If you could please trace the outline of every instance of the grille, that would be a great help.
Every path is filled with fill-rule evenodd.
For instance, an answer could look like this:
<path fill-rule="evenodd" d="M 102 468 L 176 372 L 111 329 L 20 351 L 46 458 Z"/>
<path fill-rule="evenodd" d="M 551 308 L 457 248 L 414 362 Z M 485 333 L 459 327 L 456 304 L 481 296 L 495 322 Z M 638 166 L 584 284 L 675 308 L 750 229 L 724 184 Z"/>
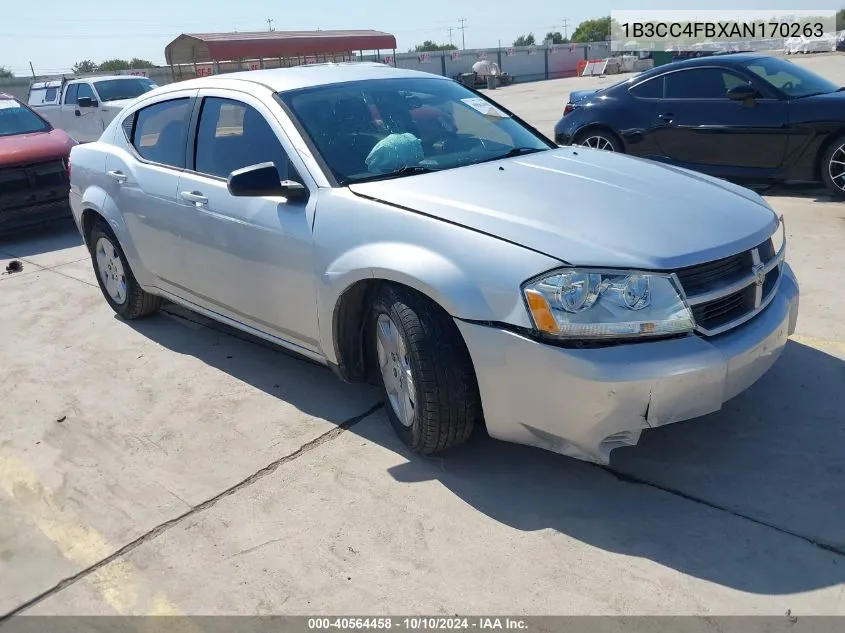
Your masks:
<path fill-rule="evenodd" d="M 11 221 L 12 217 L 38 213 L 43 210 L 67 204 L 69 187 L 66 168 L 62 159 L 24 166 L 0 169 L 0 222 Z"/>
<path fill-rule="evenodd" d="M 775 252 L 772 240 L 768 239 L 751 250 L 703 264 L 675 270 L 692 310 L 698 332 L 706 336 L 714 336 L 727 331 L 752 318 L 766 307 L 776 291 L 780 277 L 782 257 Z"/>

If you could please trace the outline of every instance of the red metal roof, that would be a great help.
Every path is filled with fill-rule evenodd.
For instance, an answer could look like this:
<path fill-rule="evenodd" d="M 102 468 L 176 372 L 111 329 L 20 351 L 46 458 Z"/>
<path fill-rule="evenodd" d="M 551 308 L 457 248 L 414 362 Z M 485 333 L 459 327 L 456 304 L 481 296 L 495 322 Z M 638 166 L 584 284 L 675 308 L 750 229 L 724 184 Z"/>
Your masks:
<path fill-rule="evenodd" d="M 165 48 L 167 64 L 207 63 L 214 61 L 230 61 L 238 59 L 249 59 L 302 56 L 319 54 L 342 53 L 363 50 L 391 50 L 396 48 L 396 38 L 391 34 L 370 30 L 345 30 L 341 31 L 278 31 L 226 33 L 181 34 Z"/>

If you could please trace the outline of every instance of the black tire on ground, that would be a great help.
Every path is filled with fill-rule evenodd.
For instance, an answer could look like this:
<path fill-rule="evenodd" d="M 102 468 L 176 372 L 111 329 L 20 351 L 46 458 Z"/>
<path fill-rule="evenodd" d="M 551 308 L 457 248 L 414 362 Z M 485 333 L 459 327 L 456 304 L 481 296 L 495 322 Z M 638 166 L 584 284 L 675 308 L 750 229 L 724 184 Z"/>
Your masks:
<path fill-rule="evenodd" d="M 104 297 L 114 312 L 123 318 L 129 320 L 145 317 L 157 311 L 162 302 L 162 298 L 143 291 L 134 276 L 119 242 L 108 224 L 102 220 L 98 220 L 93 226 L 89 236 L 88 243 L 95 275 Z M 122 266 L 123 273 L 122 278 L 125 282 L 125 298 L 121 303 L 111 297 L 106 287 L 97 263 L 97 253 L 98 245 L 106 245 L 102 240 L 106 240 L 119 259 Z"/>
<path fill-rule="evenodd" d="M 586 140 L 590 140 L 589 146 L 607 151 L 620 152 L 624 152 L 624 149 L 617 136 L 608 130 L 599 128 L 588 130 L 577 133 L 573 141 L 573 145 L 585 145 Z"/>
<path fill-rule="evenodd" d="M 828 191 L 834 196 L 840 198 L 845 198 L 845 169 L 845 165 L 838 162 L 845 163 L 845 133 L 835 138 L 827 147 L 820 161 L 821 178 Z M 843 176 L 835 178 L 831 176 L 831 171 L 837 175 L 842 171 Z M 840 161 L 833 164 L 834 170 L 830 161 Z"/>
<path fill-rule="evenodd" d="M 460 334 L 450 316 L 427 298 L 414 291 L 401 286 L 386 284 L 376 294 L 371 310 L 368 338 L 376 376 L 389 420 L 396 433 L 409 448 L 424 455 L 436 453 L 459 445 L 469 438 L 477 421 L 481 416 L 481 405 L 473 364 Z M 377 341 L 380 315 L 386 315 L 395 326 L 404 343 L 407 359 L 407 366 L 412 376 L 413 420 L 409 427 L 401 421 L 388 396 Z"/>

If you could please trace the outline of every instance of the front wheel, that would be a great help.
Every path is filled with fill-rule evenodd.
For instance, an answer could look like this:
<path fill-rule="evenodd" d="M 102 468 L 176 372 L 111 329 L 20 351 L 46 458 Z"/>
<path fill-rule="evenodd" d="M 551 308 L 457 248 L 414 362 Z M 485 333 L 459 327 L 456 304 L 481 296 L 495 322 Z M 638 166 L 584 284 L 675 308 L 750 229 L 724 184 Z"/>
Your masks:
<path fill-rule="evenodd" d="M 614 134 L 604 130 L 588 130 L 577 135 L 573 144 L 606 151 L 621 152 L 622 148 Z"/>
<path fill-rule="evenodd" d="M 845 134 L 839 136 L 830 144 L 822 157 L 820 166 L 822 180 L 830 193 L 839 198 L 845 198 Z"/>
<path fill-rule="evenodd" d="M 386 285 L 380 289 L 372 305 L 369 331 L 371 347 L 387 415 L 395 432 L 410 449 L 423 454 L 431 454 L 457 446 L 468 439 L 481 412 L 480 399 L 471 359 L 458 330 L 447 313 L 418 293 L 400 286 Z"/>

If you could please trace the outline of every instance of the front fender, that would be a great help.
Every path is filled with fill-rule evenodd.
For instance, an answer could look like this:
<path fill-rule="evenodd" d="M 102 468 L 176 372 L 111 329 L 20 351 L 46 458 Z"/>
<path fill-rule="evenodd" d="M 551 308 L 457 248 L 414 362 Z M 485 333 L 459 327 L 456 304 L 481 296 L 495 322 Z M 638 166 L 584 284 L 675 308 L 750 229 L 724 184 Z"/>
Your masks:
<path fill-rule="evenodd" d="M 336 309 L 344 294 L 358 282 L 366 280 L 381 280 L 405 285 L 427 296 L 456 319 L 505 322 L 524 327 L 531 327 L 530 319 L 519 292 L 519 282 L 509 283 L 507 272 L 500 275 L 492 269 L 490 281 L 467 273 L 465 267 L 441 253 L 419 245 L 397 242 L 375 242 L 358 246 L 345 252 L 331 263 L 321 277 L 317 295 L 318 315 L 320 327 L 321 347 L 330 362 L 337 363 L 332 327 Z"/>

